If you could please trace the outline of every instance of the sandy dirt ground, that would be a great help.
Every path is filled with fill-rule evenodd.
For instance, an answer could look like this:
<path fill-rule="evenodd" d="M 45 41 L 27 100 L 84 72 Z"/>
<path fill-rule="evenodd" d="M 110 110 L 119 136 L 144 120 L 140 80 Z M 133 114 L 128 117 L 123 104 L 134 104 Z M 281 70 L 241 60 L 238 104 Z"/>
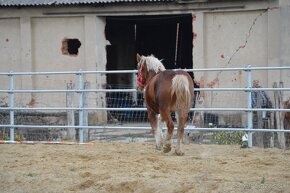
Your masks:
<path fill-rule="evenodd" d="M 238 146 L 222 145 L 202 145 L 192 144 L 182 145 L 185 155 L 181 157 L 174 155 L 173 151 L 167 154 L 157 151 L 153 143 L 128 143 L 96 141 L 91 145 L 0 145 L 0 192 L 7 193 L 72 193 L 76 192 L 119 193 L 188 193 L 203 193 L 218 192 L 222 193 L 257 192 L 274 193 L 290 192 L 290 150 L 250 148 L 252 149 L 242 149 Z"/>

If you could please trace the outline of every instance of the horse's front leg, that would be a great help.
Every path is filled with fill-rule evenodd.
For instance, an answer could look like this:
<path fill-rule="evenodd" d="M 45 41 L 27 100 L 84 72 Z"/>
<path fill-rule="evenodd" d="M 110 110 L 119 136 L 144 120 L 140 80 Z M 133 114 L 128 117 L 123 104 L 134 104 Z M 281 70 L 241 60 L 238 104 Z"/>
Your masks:
<path fill-rule="evenodd" d="M 156 145 L 156 149 L 161 150 L 162 148 L 162 129 L 160 132 L 160 125 L 161 127 L 160 120 L 160 115 L 158 115 L 153 112 L 148 112 L 148 116 L 150 123 L 152 131 L 153 136 L 155 137 Z"/>

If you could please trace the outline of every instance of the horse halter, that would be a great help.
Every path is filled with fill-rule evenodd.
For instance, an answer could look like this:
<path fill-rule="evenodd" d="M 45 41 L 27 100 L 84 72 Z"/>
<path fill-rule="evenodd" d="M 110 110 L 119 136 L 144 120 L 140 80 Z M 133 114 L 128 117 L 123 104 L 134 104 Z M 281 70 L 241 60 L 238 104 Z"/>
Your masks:
<path fill-rule="evenodd" d="M 140 68 L 139 71 L 137 78 L 137 81 L 138 87 L 143 88 L 145 87 L 146 81 L 147 80 L 143 79 L 142 74 L 144 64 L 142 63 Z"/>

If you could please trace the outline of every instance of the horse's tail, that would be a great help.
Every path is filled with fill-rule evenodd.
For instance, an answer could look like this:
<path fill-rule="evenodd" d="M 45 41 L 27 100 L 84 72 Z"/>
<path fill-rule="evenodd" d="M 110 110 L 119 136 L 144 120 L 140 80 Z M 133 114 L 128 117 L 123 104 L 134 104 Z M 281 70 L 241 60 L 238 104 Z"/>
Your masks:
<path fill-rule="evenodd" d="M 175 95 L 176 97 L 176 108 L 179 110 L 184 110 L 188 112 L 192 105 L 192 98 L 190 90 L 189 81 L 187 76 L 186 75 L 178 74 L 177 76 L 176 74 L 172 80 L 172 85 L 171 96 Z"/>

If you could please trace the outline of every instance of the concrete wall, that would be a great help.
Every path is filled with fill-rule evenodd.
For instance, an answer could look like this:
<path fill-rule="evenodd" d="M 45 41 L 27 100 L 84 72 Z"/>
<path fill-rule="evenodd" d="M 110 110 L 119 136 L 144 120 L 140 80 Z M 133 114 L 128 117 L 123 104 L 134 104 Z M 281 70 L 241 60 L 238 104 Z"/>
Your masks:
<path fill-rule="evenodd" d="M 290 19 L 289 21 L 290 15 L 290 2 L 286 0 L 280 0 L 280 32 L 279 37 L 280 37 L 279 41 L 280 45 L 280 58 L 279 64 L 284 65 L 290 66 Z M 285 83 L 285 87 L 290 87 L 290 70 L 289 70 L 281 73 L 281 79 L 285 80 L 284 83 Z M 290 99 L 290 95 L 286 95 L 289 97 Z"/>
<path fill-rule="evenodd" d="M 289 18 L 289 9 L 290 11 L 289 1 L 269 1 L 267 5 L 261 3 L 258 9 L 257 4 L 249 2 L 246 6 L 247 10 L 238 10 L 216 11 L 211 12 L 205 11 L 197 11 L 193 12 L 193 31 L 194 35 L 193 46 L 193 68 L 245 67 L 249 64 L 254 67 L 265 66 L 289 66 L 289 42 L 289 20 L 284 18 Z M 229 72 L 195 73 L 195 75 L 204 87 L 246 87 L 246 73 L 242 71 L 240 72 Z M 205 92 L 205 106 L 216 107 L 230 106 L 231 107 L 245 107 L 246 103 L 245 98 L 245 93 L 237 93 L 233 92 L 229 93 L 223 92 Z M 283 82 L 285 87 L 290 87 L 289 70 L 282 71 L 254 71 L 253 75 L 253 79 L 259 79 L 262 87 L 272 87 L 274 82 Z M 290 96 L 290 92 L 284 92 L 284 101 Z M 273 92 L 268 92 L 268 93 L 273 100 Z"/>
<path fill-rule="evenodd" d="M 39 18 L 31 18 L 31 32 L 32 62 L 31 71 L 35 72 L 39 72 L 43 71 L 47 72 L 54 71 L 76 71 L 80 69 L 86 69 L 85 56 L 85 48 L 83 45 L 80 47 L 78 56 L 72 56 L 62 55 L 60 51 L 61 42 L 64 37 L 69 38 L 77 38 L 83 43 L 85 38 L 84 29 L 84 17 L 54 17 L 50 18 L 44 17 Z M 66 89 L 66 84 L 72 81 L 76 86 L 78 78 L 74 75 L 48 75 L 44 76 L 32 76 L 32 89 Z M 64 97 L 59 97 L 59 94 L 51 93 L 45 93 L 43 94 L 36 94 L 33 96 L 35 100 L 34 103 L 37 106 L 49 106 L 51 101 L 46 100 L 48 96 L 51 100 L 55 99 L 54 105 L 59 106 L 64 106 L 66 98 Z"/>
<path fill-rule="evenodd" d="M 88 70 L 105 69 L 106 61 L 106 41 L 104 33 L 105 27 L 105 19 L 94 15 L 89 15 L 85 14 L 74 16 L 43 16 L 43 9 L 33 8 L 26 9 L 2 9 L 0 16 L 0 36 L 1 42 L 0 51 L 1 55 L 0 60 L 0 72 L 12 71 L 19 72 L 41 72 L 45 71 L 50 72 Z M 15 76 L 15 89 L 38 89 L 42 90 L 49 89 L 53 90 L 58 89 L 66 89 L 68 83 L 72 83 L 74 88 L 78 88 L 78 77 L 75 75 L 56 75 L 34 76 L 26 75 L 24 76 Z M 25 93 L 23 94 L 15 94 L 15 102 L 17 107 L 65 107 L 67 98 L 65 93 Z M 70 56 L 61 54 L 61 45 L 63 38 L 78 38 L 82 44 L 77 56 Z M 105 84 L 105 75 L 85 75 L 84 80 L 91 89 L 100 88 Z M 86 94 L 87 99 L 86 105 L 92 107 L 97 106 L 105 106 L 105 100 L 104 93 L 98 94 L 90 92 Z M 106 114 L 102 113 L 99 115 L 90 112 L 91 121 L 106 121 Z M 0 89 L 9 89 L 9 76 L 1 76 L 1 84 Z M 0 105 L 6 106 L 9 102 L 8 94 L 0 93 Z M 72 106 L 78 107 L 78 94 L 74 93 Z"/>
<path fill-rule="evenodd" d="M 104 19 L 98 18 L 94 15 L 62 16 L 46 16 L 42 15 L 43 9 L 32 9 L 2 9 L 0 16 L 0 36 L 1 42 L 0 51 L 1 55 L 0 60 L 0 72 L 12 71 L 19 72 L 36 72 L 47 71 L 47 72 L 88 70 L 105 69 L 106 59 L 105 42 L 104 32 L 105 24 Z M 15 89 L 66 89 L 68 83 L 72 82 L 76 89 L 78 85 L 78 77 L 75 75 L 59 75 L 27 76 L 15 76 Z M 55 93 L 28 93 L 23 94 L 15 94 L 16 106 L 45 107 L 61 107 L 66 105 L 66 95 Z M 64 38 L 78 38 L 82 44 L 77 56 L 70 56 L 61 54 L 61 43 Z M 98 75 L 88 75 L 84 77 L 84 81 L 89 83 L 90 88 L 94 88 L 99 87 L 105 83 L 105 76 Z M 97 105 L 96 93 L 88 93 L 89 102 L 87 101 L 88 105 L 93 107 Z M 1 89 L 9 89 L 9 80 L 8 76 L 1 76 Z M 8 95 L 1 92 L 1 105 L 8 104 Z M 78 107 L 78 96 L 76 93 L 74 97 L 74 106 Z"/>
<path fill-rule="evenodd" d="M 0 36 L 1 42 L 0 46 L 1 60 L 7 62 L 6 65 L 1 65 L 1 71 L 7 71 L 14 70 L 16 71 L 21 70 L 20 61 L 21 46 L 20 37 L 20 19 L 18 18 L 8 18 L 6 19 L 0 19 Z"/>
<path fill-rule="evenodd" d="M 244 67 L 248 64 L 252 64 L 254 66 L 267 66 L 267 23 L 266 19 L 267 15 L 263 15 L 254 25 L 253 30 L 249 31 L 252 26 L 255 19 L 258 16 L 263 13 L 260 11 L 251 11 L 247 12 L 237 12 L 215 13 L 206 13 L 204 19 L 205 25 L 204 36 L 204 47 L 205 51 L 204 56 L 204 68 L 231 68 Z M 227 87 L 230 85 L 233 87 L 245 87 L 245 73 L 241 72 L 233 71 L 231 72 L 216 72 L 208 73 L 204 78 L 207 87 Z M 234 100 L 227 100 L 227 104 L 233 107 L 239 106 L 241 107 L 245 106 L 245 96 L 243 92 L 241 94 L 231 98 Z M 211 103 L 223 106 L 225 104 L 214 100 L 222 98 L 217 95 L 224 95 L 224 92 L 213 93 L 213 97 L 209 97 Z M 259 76 L 257 72 L 254 72 L 254 76 L 260 80 L 267 81 L 267 76 Z M 253 53 L 257 53 L 254 56 Z"/>
<path fill-rule="evenodd" d="M 20 19 L 18 18 L 6 18 L 4 19 L 0 19 L 0 51 L 1 55 L 0 60 L 1 60 L 0 65 L 0 71 L 4 71 L 8 72 L 13 70 L 14 71 L 20 71 L 22 70 L 21 63 L 21 52 L 20 29 Z M 9 80 L 8 76 L 4 76 L 6 77 L 1 77 L 0 81 L 1 79 L 0 89 L 9 89 Z M 8 94 L 1 93 L 0 96 L 0 105 L 4 105 L 7 104 L 8 100 Z M 20 78 L 18 78 L 15 82 L 18 86 L 18 88 L 22 88 L 22 82 Z"/>

